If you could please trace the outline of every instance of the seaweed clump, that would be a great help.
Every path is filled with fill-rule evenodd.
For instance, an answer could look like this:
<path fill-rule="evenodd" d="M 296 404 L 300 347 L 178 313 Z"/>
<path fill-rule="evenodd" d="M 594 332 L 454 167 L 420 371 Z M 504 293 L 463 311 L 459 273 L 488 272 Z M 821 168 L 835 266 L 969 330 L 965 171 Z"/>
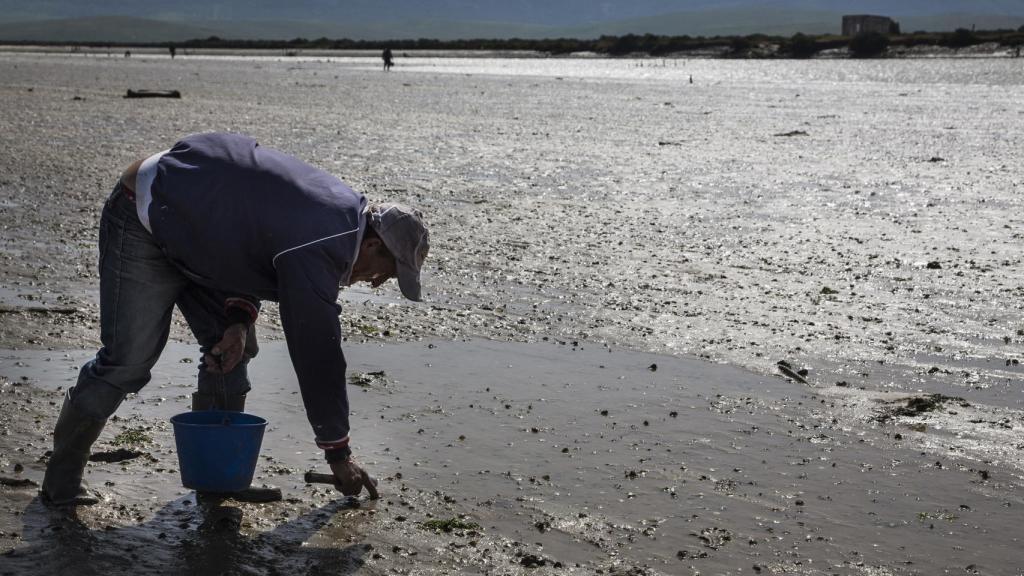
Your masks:
<path fill-rule="evenodd" d="M 969 407 L 970 405 L 967 401 L 960 397 L 954 397 L 941 394 L 933 394 L 929 395 L 913 397 L 906 400 L 906 405 L 884 409 L 875 419 L 880 422 L 886 422 L 897 416 L 915 417 L 927 413 L 942 409 L 944 405 L 950 402 L 956 402 L 961 407 Z"/>
<path fill-rule="evenodd" d="M 460 518 L 454 517 L 446 520 L 440 519 L 435 519 L 422 522 L 421 524 L 424 528 L 436 531 L 441 531 L 446 533 L 450 533 L 457 530 L 480 530 L 480 525 L 476 523 L 467 521 Z"/>

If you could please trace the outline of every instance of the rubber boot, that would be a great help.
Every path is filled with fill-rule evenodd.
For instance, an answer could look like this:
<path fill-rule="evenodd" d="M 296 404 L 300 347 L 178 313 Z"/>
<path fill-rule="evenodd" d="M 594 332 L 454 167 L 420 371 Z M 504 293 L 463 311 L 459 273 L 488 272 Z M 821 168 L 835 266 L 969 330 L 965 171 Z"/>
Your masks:
<path fill-rule="evenodd" d="M 59 506 L 90 505 L 99 502 L 99 498 L 88 490 L 82 479 L 90 454 L 90 448 L 97 439 L 105 426 L 106 419 L 97 419 L 82 413 L 74 407 L 71 401 L 72 388 L 67 391 L 58 420 L 54 429 L 54 449 L 48 463 L 41 491 L 43 498 L 50 503 Z"/>
<path fill-rule="evenodd" d="M 225 396 L 218 394 L 199 392 L 192 393 L 192 411 L 217 410 L 223 410 L 240 412 L 244 412 L 246 394 L 232 395 Z"/>

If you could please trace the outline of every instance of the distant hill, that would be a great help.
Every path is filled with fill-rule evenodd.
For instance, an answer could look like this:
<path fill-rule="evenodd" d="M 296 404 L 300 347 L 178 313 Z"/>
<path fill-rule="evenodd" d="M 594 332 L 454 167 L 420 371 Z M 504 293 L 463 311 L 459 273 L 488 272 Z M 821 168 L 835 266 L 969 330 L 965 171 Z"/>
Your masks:
<path fill-rule="evenodd" d="M 216 34 L 216 30 L 199 24 L 194 24 L 128 17 L 109 16 L 92 18 L 64 19 L 0 24 L 0 40 L 15 41 L 92 42 L 148 42 L 181 41 L 193 38 L 205 38 Z"/>
<path fill-rule="evenodd" d="M 574 37 L 591 38 L 603 35 L 643 34 L 704 36 L 747 35 L 757 33 L 773 35 L 790 35 L 800 32 L 811 34 L 838 33 L 841 27 L 841 13 L 804 10 L 785 10 L 769 8 L 743 7 L 739 8 L 717 8 L 698 11 L 676 12 L 641 18 L 604 22 L 570 30 L 568 35 Z"/>
<path fill-rule="evenodd" d="M 295 38 L 368 39 L 432 38 L 437 39 L 480 38 L 545 38 L 556 34 L 552 27 L 503 23 L 471 22 L 423 21 L 395 24 L 355 24 L 303 21 L 203 21 L 173 22 L 150 19 L 116 16 L 7 23 L 0 23 L 0 41 L 95 42 L 129 43 L 134 42 L 179 42 L 192 39 L 203 39 L 215 36 L 226 39 L 290 40 Z"/>
<path fill-rule="evenodd" d="M 602 23 L 571 29 L 568 34 L 572 37 L 591 38 L 602 34 L 621 35 L 626 33 L 699 36 L 764 34 L 787 36 L 800 32 L 807 34 L 840 34 L 842 15 L 852 13 L 868 13 L 889 14 L 900 23 L 902 32 L 910 32 L 918 30 L 935 31 L 951 31 L 958 28 L 997 29 L 1017 29 L 1024 24 L 1024 15 L 969 13 L 945 13 L 917 16 L 900 16 L 881 10 L 872 12 L 824 11 L 752 7 L 720 8 L 697 11 L 667 13 L 656 16 Z"/>

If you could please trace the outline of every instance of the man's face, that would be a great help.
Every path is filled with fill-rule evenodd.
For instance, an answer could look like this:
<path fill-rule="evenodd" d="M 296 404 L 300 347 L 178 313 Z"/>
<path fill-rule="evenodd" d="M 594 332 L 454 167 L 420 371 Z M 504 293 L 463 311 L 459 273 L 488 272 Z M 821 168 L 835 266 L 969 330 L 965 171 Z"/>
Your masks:
<path fill-rule="evenodd" d="M 350 285 L 359 282 L 368 282 L 375 288 L 380 286 L 389 279 L 397 276 L 397 269 L 395 260 L 382 241 L 378 237 L 364 240 L 350 277 Z"/>

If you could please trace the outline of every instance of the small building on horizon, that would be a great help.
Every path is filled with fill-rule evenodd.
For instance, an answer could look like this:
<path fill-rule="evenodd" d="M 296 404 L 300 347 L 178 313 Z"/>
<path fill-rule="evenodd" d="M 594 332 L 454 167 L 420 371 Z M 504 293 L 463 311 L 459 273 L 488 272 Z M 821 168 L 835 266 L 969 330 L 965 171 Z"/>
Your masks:
<path fill-rule="evenodd" d="M 885 16 L 871 15 L 844 15 L 842 19 L 842 35 L 851 37 L 862 33 L 875 32 L 883 34 L 899 34 L 900 30 L 899 23 L 890 18 Z"/>

